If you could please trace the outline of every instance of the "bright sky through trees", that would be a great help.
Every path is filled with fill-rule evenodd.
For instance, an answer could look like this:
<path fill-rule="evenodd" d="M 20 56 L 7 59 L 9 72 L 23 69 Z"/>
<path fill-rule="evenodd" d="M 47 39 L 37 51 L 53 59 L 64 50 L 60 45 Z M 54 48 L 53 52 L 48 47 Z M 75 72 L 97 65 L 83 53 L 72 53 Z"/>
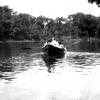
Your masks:
<path fill-rule="evenodd" d="M 85 14 L 91 14 L 97 16 L 99 16 L 100 14 L 100 9 L 96 4 L 92 4 L 88 3 L 88 0 L 0 0 L 0 6 L 8 5 L 9 7 L 15 11 L 17 11 L 19 13 L 27 13 L 32 15 L 36 17 L 40 15 L 42 15 L 46 17 L 54 18 L 59 17 L 66 17 L 71 14 L 76 14 L 77 12 L 81 12 Z"/>

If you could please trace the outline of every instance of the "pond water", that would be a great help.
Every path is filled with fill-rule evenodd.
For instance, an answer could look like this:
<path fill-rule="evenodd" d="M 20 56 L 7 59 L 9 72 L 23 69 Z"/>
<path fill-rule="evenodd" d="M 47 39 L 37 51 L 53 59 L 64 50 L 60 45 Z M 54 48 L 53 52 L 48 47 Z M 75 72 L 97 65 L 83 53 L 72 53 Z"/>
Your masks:
<path fill-rule="evenodd" d="M 57 58 L 51 58 L 44 56 L 42 52 L 41 51 L 41 45 L 38 43 L 9 43 L 0 44 L 0 100 L 100 100 L 100 49 L 100 43 L 94 42 L 90 43 L 85 41 L 74 45 L 68 46 L 68 50 L 63 58 L 55 59 Z"/>

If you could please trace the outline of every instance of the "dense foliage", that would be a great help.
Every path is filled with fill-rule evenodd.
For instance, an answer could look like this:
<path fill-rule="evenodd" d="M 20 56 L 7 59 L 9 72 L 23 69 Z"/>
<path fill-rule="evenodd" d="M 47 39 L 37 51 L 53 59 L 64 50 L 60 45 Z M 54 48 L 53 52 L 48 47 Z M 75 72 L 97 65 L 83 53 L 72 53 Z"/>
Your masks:
<path fill-rule="evenodd" d="M 99 7 L 100 5 L 100 0 L 88 0 L 88 2 L 92 3 L 96 3 Z"/>
<path fill-rule="evenodd" d="M 60 17 L 61 18 L 57 17 L 56 19 L 49 18 L 43 17 L 45 16 L 34 17 L 28 14 L 23 14 L 25 13 L 18 14 L 11 9 L 7 6 L 0 6 L 0 41 L 13 40 L 38 40 L 36 41 L 44 40 L 51 37 L 55 36 L 59 38 L 61 38 L 63 36 L 79 37 L 81 38 L 86 37 L 90 38 L 91 37 L 96 37 L 100 38 L 100 17 L 96 17 L 92 15 L 88 14 L 80 13 L 70 15 L 66 18 Z"/>

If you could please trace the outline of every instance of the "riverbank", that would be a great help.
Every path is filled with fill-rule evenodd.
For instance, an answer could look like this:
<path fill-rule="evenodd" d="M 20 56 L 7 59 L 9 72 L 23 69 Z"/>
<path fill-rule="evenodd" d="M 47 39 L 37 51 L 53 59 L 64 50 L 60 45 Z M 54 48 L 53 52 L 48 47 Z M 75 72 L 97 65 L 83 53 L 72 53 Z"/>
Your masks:
<path fill-rule="evenodd" d="M 83 40 L 87 41 L 91 41 L 89 42 L 96 41 L 100 41 L 100 39 L 96 38 L 73 38 L 69 36 L 70 37 L 62 37 L 61 40 L 63 44 L 67 46 L 68 45 L 73 45 L 79 43 L 81 41 L 85 41 Z M 39 43 L 43 44 L 47 41 L 45 40 L 46 41 L 43 40 L 39 41 L 33 40 L 8 40 L 6 41 L 0 41 L 0 43 Z"/>
<path fill-rule="evenodd" d="M 9 40 L 5 41 L 0 41 L 0 43 L 15 43 L 28 42 L 40 42 L 40 41 L 28 40 Z"/>
<path fill-rule="evenodd" d="M 42 45 L 47 41 L 42 40 L 42 41 L 28 40 L 17 40 L 19 41 L 13 40 L 8 40 L 6 41 L 0 41 L 1 45 L 3 43 L 41 43 Z M 79 38 L 62 38 L 62 43 L 67 46 L 68 45 L 76 44 L 77 43 L 81 41 L 81 39 Z"/>

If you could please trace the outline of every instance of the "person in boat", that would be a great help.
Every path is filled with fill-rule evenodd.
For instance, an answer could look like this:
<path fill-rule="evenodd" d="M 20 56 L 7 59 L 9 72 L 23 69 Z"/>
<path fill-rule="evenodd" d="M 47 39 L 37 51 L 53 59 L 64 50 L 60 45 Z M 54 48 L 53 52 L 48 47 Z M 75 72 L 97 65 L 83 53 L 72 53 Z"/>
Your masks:
<path fill-rule="evenodd" d="M 50 45 L 57 46 L 55 47 L 59 46 L 58 40 L 57 42 L 54 38 L 54 37 L 50 40 L 53 42 L 50 42 Z"/>
<path fill-rule="evenodd" d="M 49 44 L 50 45 L 52 45 L 59 48 L 64 48 L 64 45 L 60 42 L 59 42 L 56 40 L 55 40 L 54 36 L 53 38 L 48 40 L 44 45 L 43 47 L 44 47 Z"/>
<path fill-rule="evenodd" d="M 52 41 L 52 39 L 48 39 L 46 43 L 45 42 L 42 48 L 51 43 Z"/>
<path fill-rule="evenodd" d="M 48 39 L 48 40 L 44 45 L 50 44 L 53 45 L 57 45 L 58 43 L 54 38 L 54 36 L 52 39 Z"/>
<path fill-rule="evenodd" d="M 64 46 L 62 42 L 60 40 L 59 44 L 63 49 L 64 47 Z"/>

